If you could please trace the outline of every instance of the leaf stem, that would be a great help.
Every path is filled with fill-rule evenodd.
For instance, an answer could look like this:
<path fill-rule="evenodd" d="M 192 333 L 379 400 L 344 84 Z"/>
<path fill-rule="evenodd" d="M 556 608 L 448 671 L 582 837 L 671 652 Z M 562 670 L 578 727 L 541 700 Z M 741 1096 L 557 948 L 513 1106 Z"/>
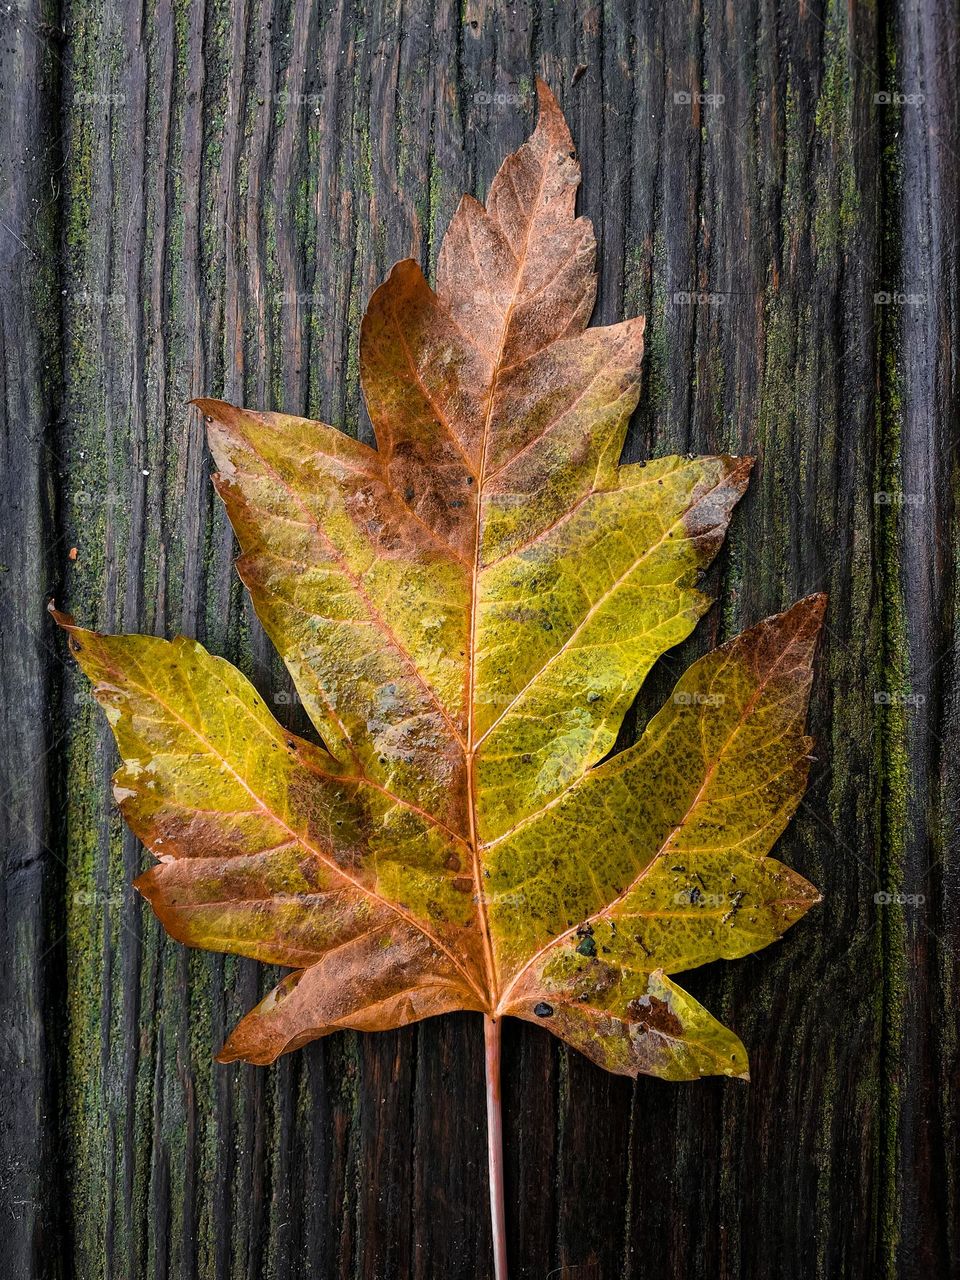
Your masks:
<path fill-rule="evenodd" d="M 506 1226 L 505 1221 L 500 1064 L 501 1060 L 501 1021 L 484 1014 L 485 1060 L 489 1184 L 492 1235 L 495 1271 L 495 1280 L 507 1280 Z"/>

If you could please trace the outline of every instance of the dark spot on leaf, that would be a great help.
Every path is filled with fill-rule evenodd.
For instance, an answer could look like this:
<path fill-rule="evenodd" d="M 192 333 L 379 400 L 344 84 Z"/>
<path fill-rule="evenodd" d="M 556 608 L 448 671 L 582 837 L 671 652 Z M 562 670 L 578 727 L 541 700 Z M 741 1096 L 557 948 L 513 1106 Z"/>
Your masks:
<path fill-rule="evenodd" d="M 455 853 L 451 853 L 446 860 L 445 865 L 448 870 L 459 871 L 461 867 L 461 863 L 459 858 Z"/>
<path fill-rule="evenodd" d="M 586 935 L 581 938 L 576 948 L 577 953 L 583 956 L 592 957 L 596 955 L 597 949 L 596 942 L 592 936 Z"/>
<path fill-rule="evenodd" d="M 547 1018 L 553 1016 L 554 1011 L 552 1006 L 545 1002 L 540 1002 L 535 1005 L 534 1010 L 535 1015 L 542 1018 Z"/>
<path fill-rule="evenodd" d="M 630 1002 L 627 1007 L 628 1017 L 646 1031 L 678 1037 L 683 1034 L 683 1023 L 670 1009 L 666 1002 L 654 996 L 643 996 Z"/>
<path fill-rule="evenodd" d="M 463 893 L 470 892 L 473 888 L 473 882 L 471 877 L 463 876 L 459 876 L 453 882 L 453 886 L 456 891 Z"/>

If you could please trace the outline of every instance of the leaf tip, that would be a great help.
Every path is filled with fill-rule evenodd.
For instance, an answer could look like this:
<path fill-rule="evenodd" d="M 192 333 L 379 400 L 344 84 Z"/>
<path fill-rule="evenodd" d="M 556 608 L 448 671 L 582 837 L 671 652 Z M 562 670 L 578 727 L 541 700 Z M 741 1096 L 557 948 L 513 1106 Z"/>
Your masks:
<path fill-rule="evenodd" d="M 228 1065 L 235 1062 L 243 1062 L 258 1066 L 267 1066 L 273 1063 L 286 1049 L 288 1045 L 272 1043 L 269 1039 L 257 1035 L 256 1008 L 246 1015 L 230 1033 L 219 1051 L 215 1056 L 215 1060 L 222 1065 Z"/>
<path fill-rule="evenodd" d="M 197 408 L 207 421 L 215 420 L 227 425 L 237 418 L 240 412 L 238 408 L 228 402 L 210 397 L 199 397 L 191 399 L 188 403 L 191 407 Z"/>
<path fill-rule="evenodd" d="M 565 116 L 555 95 L 545 80 L 538 76 L 536 82 L 539 114 L 535 133 L 547 136 L 554 147 L 568 152 L 573 156 L 574 150 L 573 140 Z"/>
<path fill-rule="evenodd" d="M 72 615 L 64 611 L 59 610 L 56 606 L 54 598 L 51 597 L 48 601 L 46 607 L 48 612 L 58 626 L 67 631 L 71 631 L 76 629 L 76 625 L 75 620 Z"/>
<path fill-rule="evenodd" d="M 811 615 L 822 619 L 825 613 L 829 598 L 828 593 L 824 592 L 817 592 L 809 595 L 801 599 L 795 607 L 805 606 Z"/>
<path fill-rule="evenodd" d="M 403 319 L 403 310 L 420 291 L 425 290 L 428 295 L 432 292 L 418 261 L 409 256 L 395 262 L 380 285 L 374 290 L 361 321 L 361 342 L 366 343 L 370 338 L 371 332 L 387 323 L 399 326 Z"/>
<path fill-rule="evenodd" d="M 553 92 L 543 77 L 537 75 L 535 78 L 535 84 L 538 100 L 538 104 L 541 114 L 553 109 L 560 110 L 558 102 Z"/>
<path fill-rule="evenodd" d="M 730 467 L 730 478 L 741 493 L 745 491 L 749 483 L 757 458 L 751 455 L 734 455 L 729 457 Z"/>
<path fill-rule="evenodd" d="M 828 601 L 828 593 L 818 592 L 802 598 L 782 615 L 783 619 L 796 623 L 796 632 L 795 639 L 803 644 L 808 650 L 811 662 L 821 629 Z"/>
<path fill-rule="evenodd" d="M 67 633 L 67 641 L 70 652 L 76 657 L 83 652 L 85 642 L 89 640 L 95 641 L 99 638 L 98 633 L 90 631 L 78 626 L 73 616 L 69 613 L 57 609 L 52 598 L 47 605 L 48 612 L 59 627 Z M 78 658 L 81 665 L 91 679 L 94 679 L 84 664 L 84 659 Z"/>
<path fill-rule="evenodd" d="M 132 880 L 132 887 L 148 902 L 152 904 L 155 891 L 155 867 L 150 868 Z"/>

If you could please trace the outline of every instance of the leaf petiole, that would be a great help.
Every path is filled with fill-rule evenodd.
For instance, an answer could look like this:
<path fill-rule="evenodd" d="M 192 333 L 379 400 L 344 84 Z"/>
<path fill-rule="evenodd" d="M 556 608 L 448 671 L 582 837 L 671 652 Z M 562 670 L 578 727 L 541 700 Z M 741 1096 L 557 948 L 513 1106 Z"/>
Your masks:
<path fill-rule="evenodd" d="M 507 1280 L 506 1226 L 505 1221 L 500 1064 L 501 1060 L 501 1021 L 484 1014 L 485 1062 L 489 1186 L 495 1280 Z"/>

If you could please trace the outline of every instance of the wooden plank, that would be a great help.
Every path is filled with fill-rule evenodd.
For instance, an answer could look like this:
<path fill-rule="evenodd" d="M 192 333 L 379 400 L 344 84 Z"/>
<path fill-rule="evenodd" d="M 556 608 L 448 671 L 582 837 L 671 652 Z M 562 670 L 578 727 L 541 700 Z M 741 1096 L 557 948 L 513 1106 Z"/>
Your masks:
<path fill-rule="evenodd" d="M 336 1036 L 265 1069 L 215 1066 L 211 1053 L 273 978 L 255 964 L 187 952 L 166 940 L 128 888 L 145 855 L 117 821 L 108 794 L 114 754 L 106 726 L 42 620 L 44 594 L 61 579 L 66 605 L 100 628 L 190 633 L 243 666 L 290 725 L 305 721 L 232 573 L 233 539 L 212 491 L 200 424 L 185 402 L 199 392 L 314 415 L 370 438 L 357 381 L 357 332 L 366 299 L 394 259 L 413 253 L 430 271 L 461 190 L 483 194 L 501 159 L 531 128 L 534 72 L 558 91 L 584 161 L 583 209 L 597 224 L 602 266 L 596 321 L 648 315 L 646 381 L 627 456 L 726 448 L 759 456 L 753 483 L 710 584 L 720 601 L 694 638 L 656 670 L 623 736 L 627 741 L 692 656 L 809 590 L 832 597 L 812 712 L 821 763 L 781 855 L 824 889 L 826 903 L 767 953 L 690 976 L 691 989 L 745 1038 L 754 1080 L 678 1086 L 608 1077 L 534 1027 L 509 1025 L 504 1038 L 508 1210 L 514 1275 L 645 1279 L 947 1275 L 958 1254 L 956 960 L 955 610 L 957 13 L 941 0 L 897 0 L 893 5 L 736 3 L 553 3 L 255 0 L 70 0 L 61 45 L 39 0 L 15 15 L 4 56 L 2 207 L 2 310 L 6 474 L 0 520 L 18 581 L 2 592 L 8 764 L 20 789 L 5 790 L 7 974 L 3 1043 L 16 1087 L 3 1106 L 10 1274 L 126 1277 L 476 1277 L 488 1259 L 480 1021 L 467 1014 L 376 1037 Z M 874 901 L 896 891 L 925 895 L 924 904 Z M 25 787 L 15 761 L 40 761 Z"/>
<path fill-rule="evenodd" d="M 57 536 L 54 478 L 60 466 L 53 440 L 60 372 L 56 175 L 62 162 L 56 114 L 58 84 L 62 70 L 54 4 L 31 0 L 5 12 L 0 59 L 0 474 L 4 477 L 0 516 L 0 696 L 4 745 L 0 762 L 0 848 L 3 862 L 0 927 L 3 949 L 0 990 L 0 1274 L 49 1278 L 61 1276 L 64 1184 L 58 1117 L 59 1068 L 64 1036 L 64 936 L 61 898 L 65 863 L 58 815 L 64 801 L 56 764 L 64 739 L 59 654 L 49 635 L 44 598 L 57 586 L 53 552 L 61 559 L 66 549 Z"/>
<path fill-rule="evenodd" d="M 891 1004 L 900 1001 L 900 1017 L 891 1023 L 893 1058 L 891 1101 L 899 1116 L 900 1138 L 892 1190 L 891 1235 L 903 1275 L 913 1277 L 955 1273 L 960 1257 L 958 1206 L 958 1032 L 954 1011 L 960 968 L 958 899 L 957 782 L 957 485 L 958 401 L 957 230 L 960 223 L 960 192 L 956 182 L 960 101 L 957 76 L 958 26 L 955 6 L 909 1 L 898 18 L 897 37 L 899 75 L 893 88 L 902 96 L 902 183 L 889 264 L 900 300 L 887 309 L 898 356 L 891 381 L 901 409 L 890 470 L 893 502 L 887 506 L 887 538 L 899 571 L 890 598 L 889 687 L 896 700 L 886 705 L 884 731 L 898 742 L 896 789 L 890 801 L 900 825 L 890 853 L 897 887 L 906 899 L 890 926 Z"/>

